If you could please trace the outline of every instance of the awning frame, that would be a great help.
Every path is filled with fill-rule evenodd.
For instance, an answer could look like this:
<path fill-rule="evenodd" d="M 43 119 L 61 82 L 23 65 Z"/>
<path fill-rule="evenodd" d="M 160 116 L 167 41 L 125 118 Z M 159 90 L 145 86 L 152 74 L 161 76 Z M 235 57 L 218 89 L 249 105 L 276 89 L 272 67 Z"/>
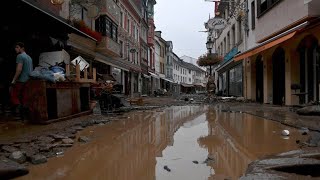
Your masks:
<path fill-rule="evenodd" d="M 269 49 L 276 45 L 269 44 L 275 42 L 278 40 L 279 40 L 279 44 L 291 38 L 296 34 L 298 30 L 300 30 L 310 24 L 310 23 L 311 22 L 307 21 L 305 22 L 278 35 L 260 44 L 255 47 L 248 50 L 235 56 L 233 60 L 238 61 L 255 55 L 265 50 Z"/>

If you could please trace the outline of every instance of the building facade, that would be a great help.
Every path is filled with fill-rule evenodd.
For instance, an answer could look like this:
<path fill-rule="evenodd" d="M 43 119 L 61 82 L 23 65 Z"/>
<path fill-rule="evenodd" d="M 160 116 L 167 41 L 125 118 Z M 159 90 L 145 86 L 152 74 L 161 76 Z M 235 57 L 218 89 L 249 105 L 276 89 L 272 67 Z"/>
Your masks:
<path fill-rule="evenodd" d="M 235 61 L 245 60 L 244 73 L 245 71 L 245 91 L 244 95 L 248 99 L 254 100 L 258 102 L 279 105 L 295 105 L 304 104 L 312 102 L 319 102 L 319 84 L 320 86 L 319 67 L 319 31 L 320 27 L 318 18 L 320 14 L 320 2 L 315 0 L 305 1 L 299 1 L 281 0 L 273 1 L 269 0 L 261 1 L 255 1 L 251 0 L 248 7 L 252 12 L 248 14 L 251 17 L 250 26 L 252 33 L 247 37 L 258 45 L 250 45 L 247 51 L 239 54 L 235 57 Z M 276 15 L 281 13 L 281 17 Z"/>
<path fill-rule="evenodd" d="M 224 57 L 222 62 L 217 66 L 219 67 L 214 68 L 218 75 L 218 79 L 217 84 L 219 94 L 225 96 L 243 96 L 243 66 L 242 61 L 234 61 L 234 56 L 240 52 L 242 52 L 246 49 L 245 35 L 247 31 L 247 19 L 240 9 L 240 11 L 235 11 L 244 5 L 247 2 L 244 0 L 238 0 L 234 1 L 216 3 L 216 17 L 225 19 L 228 22 L 225 28 L 221 30 L 216 30 L 216 32 L 209 32 L 210 36 L 207 38 L 212 38 L 215 44 L 215 51 L 220 56 Z"/>

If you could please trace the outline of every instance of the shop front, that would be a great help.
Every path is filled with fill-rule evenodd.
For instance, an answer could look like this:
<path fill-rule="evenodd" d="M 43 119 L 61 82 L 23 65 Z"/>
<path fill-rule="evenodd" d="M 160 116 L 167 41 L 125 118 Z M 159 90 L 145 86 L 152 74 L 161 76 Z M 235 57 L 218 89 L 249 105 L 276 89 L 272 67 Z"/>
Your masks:
<path fill-rule="evenodd" d="M 1 21 L 0 28 L 0 37 L 1 41 L 0 48 L 1 70 L 3 75 L 0 81 L 1 91 L 8 92 L 9 86 L 15 72 L 16 60 L 15 62 L 16 55 L 14 51 L 15 43 L 20 41 L 24 43 L 26 47 L 26 53 L 32 57 L 34 68 L 38 69 L 33 72 L 42 73 L 45 71 L 51 75 L 45 80 L 40 76 L 44 74 L 33 74 L 32 78 L 28 83 L 28 91 L 26 95 L 28 98 L 29 119 L 35 123 L 49 123 L 54 121 L 89 113 L 90 113 L 90 82 L 94 82 L 96 77 L 95 74 L 96 70 L 90 66 L 90 68 L 82 68 L 78 65 L 71 65 L 70 61 L 80 55 L 90 62 L 94 58 L 88 53 L 80 54 L 68 44 L 68 40 L 71 39 L 69 35 L 73 35 L 88 40 L 89 44 L 96 44 L 95 39 L 89 36 L 70 25 L 62 18 L 51 12 L 44 9 L 35 1 L 19 0 L 15 1 L 6 2 L 5 6 L 1 6 L 0 17 Z M 10 107 L 9 95 L 5 93 L 0 95 L 8 98 L 1 98 L 1 103 L 2 107 Z M 64 69 L 63 74 L 61 70 L 61 75 L 55 74 L 58 68 L 57 63 L 59 63 L 59 67 Z M 9 15 L 7 9 L 15 9 Z M 50 83 L 47 79 L 50 78 Z"/>
<path fill-rule="evenodd" d="M 245 98 L 264 103 L 268 103 L 278 105 L 298 105 L 319 102 L 320 71 L 319 66 L 320 62 L 319 61 L 320 54 L 319 50 L 320 30 L 320 23 L 318 19 L 310 21 L 307 21 L 280 34 L 262 43 L 258 46 L 239 55 L 234 59 L 239 60 L 245 59 Z"/>
<path fill-rule="evenodd" d="M 224 96 L 231 96 L 242 97 L 243 95 L 243 68 L 242 61 L 234 61 L 234 56 L 238 53 L 238 49 L 239 48 L 235 47 L 224 57 L 224 60 L 216 70 L 218 73 L 218 94 Z"/>

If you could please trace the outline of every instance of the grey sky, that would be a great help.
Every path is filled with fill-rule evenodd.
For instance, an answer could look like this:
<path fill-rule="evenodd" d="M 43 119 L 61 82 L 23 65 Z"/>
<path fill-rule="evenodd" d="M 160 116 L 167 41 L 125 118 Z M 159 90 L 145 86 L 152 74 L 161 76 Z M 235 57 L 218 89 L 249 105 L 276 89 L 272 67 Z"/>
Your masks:
<path fill-rule="evenodd" d="M 207 34 L 197 31 L 205 30 L 204 26 L 204 22 L 208 20 L 209 16 L 209 12 L 213 16 L 214 7 L 214 3 L 210 2 L 206 2 L 203 0 L 157 0 L 157 4 L 155 6 L 155 22 L 157 31 L 162 31 L 162 36 L 165 40 L 169 41 L 169 40 L 173 41 L 174 51 L 179 57 L 185 55 L 187 55 L 196 58 L 205 53 L 206 53 L 206 48 L 205 46 Z"/>

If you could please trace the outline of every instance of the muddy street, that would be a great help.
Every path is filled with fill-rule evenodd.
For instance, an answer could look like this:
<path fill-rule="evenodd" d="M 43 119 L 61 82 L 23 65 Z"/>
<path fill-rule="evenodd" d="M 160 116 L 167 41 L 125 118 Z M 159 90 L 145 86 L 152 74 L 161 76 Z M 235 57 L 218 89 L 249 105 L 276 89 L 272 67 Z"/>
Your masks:
<path fill-rule="evenodd" d="M 220 112 L 213 107 L 205 106 L 182 106 L 180 107 L 172 107 L 160 110 L 131 112 L 120 117 L 108 124 L 89 127 L 77 134 L 77 136 L 86 136 L 91 140 L 86 143 L 76 142 L 73 146 L 57 157 L 48 159 L 48 163 L 30 166 L 30 174 L 17 179 L 25 180 L 48 179 L 100 179 L 139 180 L 162 179 L 166 180 L 187 179 L 193 180 L 198 179 L 238 179 L 246 170 L 249 163 L 263 156 L 299 149 L 296 140 L 305 138 L 298 130 L 287 127 L 279 123 L 262 119 L 251 115 L 240 113 Z M 287 137 L 280 136 L 283 129 L 288 129 L 291 134 Z"/>

